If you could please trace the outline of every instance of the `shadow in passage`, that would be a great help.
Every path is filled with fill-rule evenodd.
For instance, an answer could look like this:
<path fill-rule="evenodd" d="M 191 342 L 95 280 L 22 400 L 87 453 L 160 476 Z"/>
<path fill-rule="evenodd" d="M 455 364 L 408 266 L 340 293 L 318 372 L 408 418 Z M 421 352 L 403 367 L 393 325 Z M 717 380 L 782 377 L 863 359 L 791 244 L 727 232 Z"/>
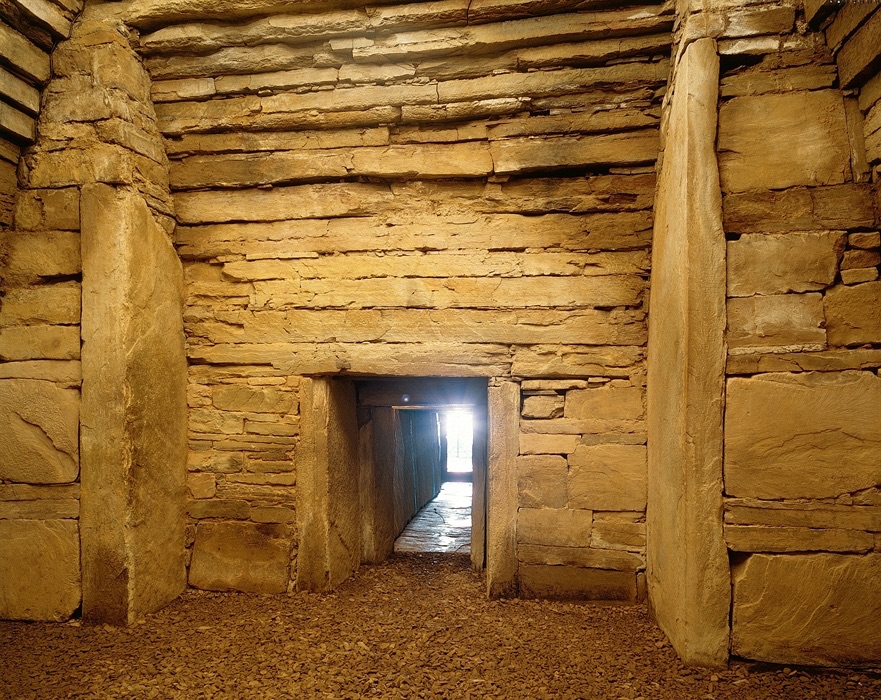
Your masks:
<path fill-rule="evenodd" d="M 472 484 L 467 482 L 445 482 L 437 497 L 420 510 L 407 526 L 395 542 L 393 550 L 397 553 L 448 553 L 469 554 L 471 541 L 471 518 Z"/>

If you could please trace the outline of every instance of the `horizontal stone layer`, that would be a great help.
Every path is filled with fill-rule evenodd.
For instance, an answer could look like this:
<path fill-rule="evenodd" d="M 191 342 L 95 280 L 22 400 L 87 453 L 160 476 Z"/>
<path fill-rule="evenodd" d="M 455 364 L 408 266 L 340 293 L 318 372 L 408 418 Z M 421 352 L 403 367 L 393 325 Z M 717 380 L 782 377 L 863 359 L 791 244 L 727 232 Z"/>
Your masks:
<path fill-rule="evenodd" d="M 727 525 L 756 525 L 774 527 L 842 529 L 862 530 L 876 532 L 881 532 L 881 507 L 854 505 L 844 505 L 799 501 L 772 501 L 756 499 L 726 499 L 724 509 L 724 519 Z"/>
<path fill-rule="evenodd" d="M 640 312 L 611 312 L 600 310 L 561 311 L 532 309 L 512 310 L 408 310 L 310 310 L 239 312 L 210 312 L 205 319 L 185 319 L 188 336 L 214 343 L 283 343 L 294 337 L 300 342 L 327 343 L 383 342 L 390 343 L 427 342 L 490 343 L 529 345 L 543 343 L 613 345 L 630 346 L 644 344 L 646 337 L 645 319 Z"/>
<path fill-rule="evenodd" d="M 814 352 L 796 352 L 768 355 L 739 355 L 729 356 L 726 370 L 729 375 L 754 374 L 769 372 L 836 371 L 852 369 L 872 369 L 881 367 L 881 349 L 855 349 L 851 350 L 834 350 Z"/>
<path fill-rule="evenodd" d="M 794 552 L 842 552 L 865 553 L 871 551 L 874 545 L 873 533 L 844 529 L 803 528 L 797 527 L 771 527 L 756 525 L 725 525 L 724 536 L 728 549 L 739 552 L 769 552 L 773 553 Z"/>
<path fill-rule="evenodd" d="M 402 6 L 331 11 L 318 14 L 274 14 L 246 23 L 223 24 L 211 23 L 174 24 L 143 36 L 140 46 L 145 53 L 205 53 L 229 46 L 246 46 L 280 42 L 297 44 L 336 39 L 353 51 L 355 60 L 394 60 L 403 56 L 416 58 L 464 50 L 475 52 L 564 41 L 589 37 L 625 36 L 664 30 L 671 26 L 672 18 L 666 7 L 648 6 L 566 15 L 567 3 L 555 2 L 556 7 L 545 5 L 544 12 L 536 12 L 524 2 L 505 3 L 501 12 L 487 13 L 482 20 L 472 17 L 473 9 L 459 0 L 412 7 Z M 232 10 L 222 18 L 226 20 L 238 13 Z M 139 22 L 137 11 L 132 21 Z M 570 0 L 568 8 L 577 4 Z"/>

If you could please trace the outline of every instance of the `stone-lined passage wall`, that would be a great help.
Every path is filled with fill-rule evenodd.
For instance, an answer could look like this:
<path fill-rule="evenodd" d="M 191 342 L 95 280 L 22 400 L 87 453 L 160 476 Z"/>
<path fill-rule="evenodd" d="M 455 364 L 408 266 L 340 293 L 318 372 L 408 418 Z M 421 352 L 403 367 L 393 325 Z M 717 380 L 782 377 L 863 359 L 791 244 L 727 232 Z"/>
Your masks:
<path fill-rule="evenodd" d="M 187 275 L 186 323 L 190 362 L 190 510 L 194 565 L 210 548 L 218 567 L 210 580 L 189 574 L 192 586 L 238 588 L 250 554 L 243 545 L 282 537 L 295 544 L 301 431 L 298 394 L 303 375 L 468 376 L 564 381 L 523 385 L 523 459 L 514 451 L 507 469 L 521 468 L 521 548 L 528 592 L 636 599 L 644 559 L 641 526 L 645 505 L 645 435 L 640 425 L 644 382 L 645 310 L 660 99 L 666 85 L 672 14 L 659 4 L 618 6 L 560 0 L 549 3 L 448 1 L 168 25 L 189 18 L 163 3 L 136 4 L 131 21 L 143 29 L 140 46 L 154 80 L 152 92 L 171 163 L 171 180 L 179 222 L 176 237 Z M 280 577 L 247 583 L 255 590 L 283 590 Z M 561 479 L 546 492 L 529 485 Z"/>
<path fill-rule="evenodd" d="M 52 55 L 52 79 L 44 91 L 35 144 L 23 152 L 13 229 L 3 234 L 3 296 L 0 308 L 0 520 L 0 618 L 66 619 L 83 603 L 85 616 L 122 623 L 175 597 L 183 584 L 183 561 L 167 538 L 184 540 L 179 516 L 182 486 L 174 487 L 174 471 L 181 438 L 174 433 L 185 406 L 180 385 L 184 380 L 181 324 L 180 267 L 168 240 L 173 222 L 166 161 L 149 98 L 149 80 L 111 4 L 82 14 L 70 39 L 59 45 Z M 126 393 L 107 404 L 107 391 Z M 86 424 L 80 446 L 80 416 Z M 119 420 L 109 433 L 110 414 Z M 157 411 L 163 413 L 161 430 L 156 423 Z M 174 343 L 181 347 L 176 365 Z"/>
<path fill-rule="evenodd" d="M 23 146 L 33 143 L 36 134 L 35 123 L 40 110 L 41 92 L 51 77 L 50 57 L 55 44 L 70 35 L 72 22 L 84 5 L 83 0 L 10 0 L 0 4 L 0 234 L 11 227 L 17 182 L 16 170 Z"/>
<path fill-rule="evenodd" d="M 731 555 L 733 588 L 732 652 L 740 656 L 783 663 L 877 664 L 881 641 L 875 620 L 881 611 L 881 441 L 881 296 L 877 183 L 873 186 L 869 162 L 877 164 L 879 153 L 865 150 L 876 130 L 871 84 L 878 65 L 880 14 L 875 3 L 847 3 L 822 33 L 795 34 L 777 46 L 753 44 L 745 56 L 723 63 L 718 143 L 727 243 L 728 344 L 724 484 L 724 534 Z M 861 85 L 870 85 L 865 95 L 856 91 Z"/>

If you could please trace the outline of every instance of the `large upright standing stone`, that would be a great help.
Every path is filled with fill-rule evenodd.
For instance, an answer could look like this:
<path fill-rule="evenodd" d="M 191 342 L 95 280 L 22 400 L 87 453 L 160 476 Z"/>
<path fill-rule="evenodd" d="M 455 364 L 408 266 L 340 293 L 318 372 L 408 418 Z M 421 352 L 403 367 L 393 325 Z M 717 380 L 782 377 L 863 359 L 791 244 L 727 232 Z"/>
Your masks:
<path fill-rule="evenodd" d="M 125 625 L 173 600 L 185 587 L 184 522 L 186 459 L 186 364 L 182 323 L 182 274 L 179 260 L 165 232 L 156 223 L 142 196 L 131 190 L 98 184 L 84 187 L 81 201 L 83 269 L 81 452 L 81 516 L 83 579 L 83 615 L 87 619 Z"/>
<path fill-rule="evenodd" d="M 649 595 L 657 620 L 685 662 L 708 665 L 724 665 L 728 656 L 729 570 L 721 523 L 722 479 L 722 436 L 725 305 L 725 243 L 721 218 L 721 195 L 715 149 L 719 60 L 713 39 L 699 39 L 687 47 L 678 65 L 667 126 L 666 147 L 657 196 L 653 258 L 652 305 L 649 329 L 647 416 L 649 476 L 647 522 Z"/>

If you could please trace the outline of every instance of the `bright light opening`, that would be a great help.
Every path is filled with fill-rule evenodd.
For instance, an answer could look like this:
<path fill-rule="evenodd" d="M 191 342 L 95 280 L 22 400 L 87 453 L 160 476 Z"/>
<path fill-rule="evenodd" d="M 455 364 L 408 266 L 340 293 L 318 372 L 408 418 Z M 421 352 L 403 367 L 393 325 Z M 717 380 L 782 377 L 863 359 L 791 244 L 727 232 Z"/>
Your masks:
<path fill-rule="evenodd" d="M 445 413 L 447 430 L 447 471 L 451 473 L 472 473 L 472 465 L 473 420 L 471 410 L 458 410 Z"/>

